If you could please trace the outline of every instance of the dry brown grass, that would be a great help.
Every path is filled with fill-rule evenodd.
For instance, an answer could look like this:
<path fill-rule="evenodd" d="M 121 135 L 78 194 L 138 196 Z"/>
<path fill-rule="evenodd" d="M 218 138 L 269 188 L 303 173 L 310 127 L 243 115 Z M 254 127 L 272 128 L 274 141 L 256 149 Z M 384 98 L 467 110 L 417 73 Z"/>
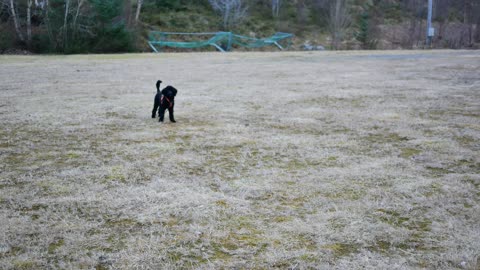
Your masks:
<path fill-rule="evenodd" d="M 453 268 L 478 269 L 480 264 L 480 53 L 473 51 L 411 52 L 228 53 L 61 56 L 0 56 L 0 268 L 5 269 L 182 269 L 257 268 L 331 269 L 374 268 L 378 269 Z M 176 107 L 177 124 L 160 124 L 149 117 L 157 78 L 179 88 Z"/>

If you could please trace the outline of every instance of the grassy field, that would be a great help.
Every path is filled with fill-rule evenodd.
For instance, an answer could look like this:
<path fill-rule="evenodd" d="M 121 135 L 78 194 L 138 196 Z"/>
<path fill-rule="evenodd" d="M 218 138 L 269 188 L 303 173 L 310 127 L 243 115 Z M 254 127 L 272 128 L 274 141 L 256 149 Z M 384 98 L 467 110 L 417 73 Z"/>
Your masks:
<path fill-rule="evenodd" d="M 0 269 L 409 269 L 480 269 L 480 51 L 389 51 L 373 52 L 198 53 L 64 56 L 0 56 Z M 175 107 L 177 124 L 150 119 L 157 78 L 179 89 Z"/>

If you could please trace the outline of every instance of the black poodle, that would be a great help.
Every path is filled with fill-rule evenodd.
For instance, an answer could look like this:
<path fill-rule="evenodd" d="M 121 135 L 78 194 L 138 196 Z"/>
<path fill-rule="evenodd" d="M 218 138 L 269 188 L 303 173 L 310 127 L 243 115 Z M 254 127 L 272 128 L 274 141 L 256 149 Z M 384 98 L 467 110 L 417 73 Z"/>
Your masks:
<path fill-rule="evenodd" d="M 152 118 L 155 118 L 157 109 L 158 107 L 159 122 L 163 122 L 164 118 L 165 110 L 168 109 L 169 113 L 169 117 L 171 122 L 175 123 L 173 110 L 174 106 L 174 99 L 177 93 L 177 89 L 176 89 L 170 85 L 166 87 L 160 92 L 160 84 L 163 82 L 159 80 L 156 82 L 157 93 L 154 100 L 154 106 L 152 112 Z"/>

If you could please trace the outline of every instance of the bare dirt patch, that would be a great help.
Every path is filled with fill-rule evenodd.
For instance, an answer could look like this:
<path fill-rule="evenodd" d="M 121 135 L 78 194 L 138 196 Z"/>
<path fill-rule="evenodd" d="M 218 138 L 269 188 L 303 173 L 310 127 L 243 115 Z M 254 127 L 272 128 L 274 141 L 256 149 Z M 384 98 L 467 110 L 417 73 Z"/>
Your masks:
<path fill-rule="evenodd" d="M 473 51 L 403 52 L 233 53 L 93 55 L 87 56 L 0 56 L 0 234 L 0 269 L 61 268 L 85 269 L 180 268 L 211 269 L 218 268 L 326 268 L 348 269 L 365 267 L 406 269 L 419 268 L 441 269 L 454 268 L 478 269 L 480 265 L 480 53 Z M 160 124 L 150 117 L 157 78 L 180 89 L 176 104 L 176 124 Z"/>

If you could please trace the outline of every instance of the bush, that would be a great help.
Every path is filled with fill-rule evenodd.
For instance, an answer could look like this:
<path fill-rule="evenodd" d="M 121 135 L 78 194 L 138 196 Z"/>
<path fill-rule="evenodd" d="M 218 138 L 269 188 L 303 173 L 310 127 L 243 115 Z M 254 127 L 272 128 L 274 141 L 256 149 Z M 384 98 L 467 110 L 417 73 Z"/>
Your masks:
<path fill-rule="evenodd" d="M 36 34 L 32 36 L 32 41 L 31 45 L 30 50 L 35 53 L 50 53 L 54 52 L 54 50 L 50 44 L 50 41 L 47 35 L 43 34 Z"/>
<path fill-rule="evenodd" d="M 115 22 L 116 18 L 122 13 L 122 0 L 91 0 L 95 10 L 94 17 L 97 23 L 94 28 L 94 35 L 90 43 L 90 52 L 99 53 L 108 53 L 129 52 L 134 51 L 133 35 L 127 30 L 123 21 L 119 22 Z"/>
<path fill-rule="evenodd" d="M 358 30 L 355 34 L 355 36 L 356 40 L 360 42 L 362 47 L 362 49 L 376 49 L 377 45 L 377 41 L 372 37 L 372 28 L 370 24 L 371 20 L 370 15 L 367 13 L 369 12 L 365 12 L 360 15 L 358 25 Z"/>
<path fill-rule="evenodd" d="M 6 31 L 0 26 L 0 53 L 1 53 L 5 50 L 12 47 L 13 43 L 14 37 L 10 32 Z"/>
<path fill-rule="evenodd" d="M 92 41 L 92 52 L 97 53 L 111 53 L 126 52 L 130 52 L 134 51 L 133 40 L 133 34 L 128 31 L 127 30 L 124 25 L 115 26 L 106 28 L 101 28 L 96 31 L 97 35 Z"/>

